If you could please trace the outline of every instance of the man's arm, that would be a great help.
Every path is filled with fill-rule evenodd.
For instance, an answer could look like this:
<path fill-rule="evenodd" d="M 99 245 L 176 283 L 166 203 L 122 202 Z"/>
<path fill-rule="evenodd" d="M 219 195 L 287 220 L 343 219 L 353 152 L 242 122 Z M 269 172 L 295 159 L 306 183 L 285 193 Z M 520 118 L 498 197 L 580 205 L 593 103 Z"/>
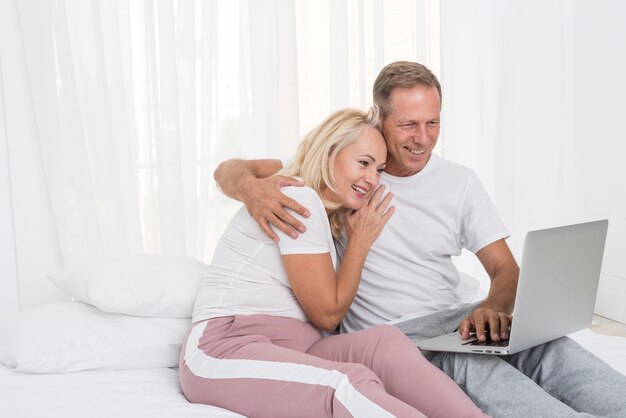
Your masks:
<path fill-rule="evenodd" d="M 462 321 L 459 330 L 463 339 L 467 339 L 471 331 L 475 331 L 478 339 L 482 341 L 486 341 L 485 332 L 488 325 L 492 341 L 509 338 L 508 331 L 511 322 L 519 273 L 519 268 L 505 240 L 501 239 L 490 244 L 475 253 L 492 280 L 488 296 L 481 304 Z"/>
<path fill-rule="evenodd" d="M 290 177 L 279 176 L 274 174 L 283 167 L 280 160 L 249 160 L 231 159 L 221 163 L 214 173 L 214 178 L 224 194 L 243 203 L 252 217 L 256 220 L 262 229 L 276 243 L 280 238 L 270 229 L 270 224 L 295 239 L 298 235 L 297 231 L 304 232 L 306 227 L 284 209 L 288 208 L 305 217 L 309 216 L 308 210 L 297 202 L 283 194 L 279 189 L 284 186 L 303 186 L 303 182 Z"/>

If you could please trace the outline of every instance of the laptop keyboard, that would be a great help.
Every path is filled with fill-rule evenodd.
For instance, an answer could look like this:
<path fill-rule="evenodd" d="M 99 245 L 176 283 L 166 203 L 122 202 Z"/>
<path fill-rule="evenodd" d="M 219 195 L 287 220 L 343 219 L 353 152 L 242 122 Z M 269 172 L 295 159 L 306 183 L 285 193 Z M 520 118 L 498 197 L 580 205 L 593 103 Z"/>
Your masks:
<path fill-rule="evenodd" d="M 492 341 L 490 339 L 487 333 L 487 340 L 482 342 L 477 339 L 473 339 L 468 341 L 464 343 L 461 344 L 463 345 L 480 346 L 501 347 L 506 347 L 510 344 L 508 340 Z"/>

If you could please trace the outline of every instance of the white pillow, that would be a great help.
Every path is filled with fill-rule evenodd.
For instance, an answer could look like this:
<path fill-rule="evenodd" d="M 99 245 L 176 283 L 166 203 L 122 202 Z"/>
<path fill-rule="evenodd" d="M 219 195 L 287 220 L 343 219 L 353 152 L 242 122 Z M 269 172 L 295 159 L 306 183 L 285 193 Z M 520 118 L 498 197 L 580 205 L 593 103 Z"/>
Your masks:
<path fill-rule="evenodd" d="M 0 361 L 6 366 L 23 372 L 40 373 L 60 373 L 93 369 L 114 370 L 146 368 L 177 367 L 180 348 L 191 326 L 190 319 L 148 318 L 103 312 L 91 306 L 78 302 L 60 302 L 31 308 L 0 319 Z"/>
<path fill-rule="evenodd" d="M 195 259 L 157 255 L 135 255 L 113 260 L 81 264 L 64 268 L 48 277 L 56 286 L 70 294 L 74 299 L 97 307 L 106 312 L 121 313 L 140 316 L 182 318 L 191 317 L 196 296 L 207 267 L 205 264 Z"/>

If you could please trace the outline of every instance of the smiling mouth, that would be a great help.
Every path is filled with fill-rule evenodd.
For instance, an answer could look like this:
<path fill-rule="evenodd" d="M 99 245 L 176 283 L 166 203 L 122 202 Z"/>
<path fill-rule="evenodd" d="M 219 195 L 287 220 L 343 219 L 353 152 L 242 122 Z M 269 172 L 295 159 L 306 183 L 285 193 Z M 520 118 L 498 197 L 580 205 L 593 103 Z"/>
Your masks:
<path fill-rule="evenodd" d="M 416 155 L 423 155 L 426 151 L 426 149 L 417 150 L 415 149 L 410 149 L 412 148 L 405 147 L 411 154 Z"/>
<path fill-rule="evenodd" d="M 355 191 L 356 191 L 359 196 L 360 197 L 364 197 L 367 192 L 367 190 L 360 187 L 356 185 L 352 185 L 351 188 Z"/>

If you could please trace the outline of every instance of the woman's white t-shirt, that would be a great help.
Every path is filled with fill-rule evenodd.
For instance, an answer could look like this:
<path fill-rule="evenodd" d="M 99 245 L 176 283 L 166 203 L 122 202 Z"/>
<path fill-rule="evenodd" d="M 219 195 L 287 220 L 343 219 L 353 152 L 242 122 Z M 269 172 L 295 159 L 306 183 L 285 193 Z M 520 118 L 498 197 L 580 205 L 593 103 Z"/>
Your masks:
<path fill-rule="evenodd" d="M 307 231 L 295 240 L 280 231 L 275 230 L 280 239 L 277 244 L 268 238 L 244 207 L 237 212 L 226 229 L 217 246 L 211 263 L 201 285 L 195 304 L 193 316 L 194 322 L 215 317 L 238 315 L 264 314 L 297 318 L 301 320 L 308 320 L 293 292 L 282 262 L 281 255 L 290 254 L 312 254 L 329 253 L 336 269 L 337 259 L 327 215 L 320 198 L 313 189 L 306 187 L 284 187 L 282 192 L 307 207 L 311 215 L 306 220 L 294 212 L 290 213 L 307 226 Z"/>

